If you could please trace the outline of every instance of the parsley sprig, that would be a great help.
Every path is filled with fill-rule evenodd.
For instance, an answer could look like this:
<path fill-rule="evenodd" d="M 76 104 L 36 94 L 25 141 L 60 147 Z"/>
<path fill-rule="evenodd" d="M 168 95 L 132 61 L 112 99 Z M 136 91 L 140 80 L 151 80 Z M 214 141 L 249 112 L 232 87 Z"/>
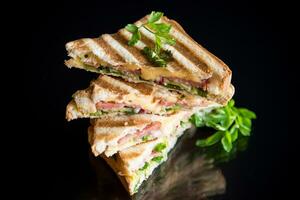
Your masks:
<path fill-rule="evenodd" d="M 196 141 L 196 145 L 200 147 L 206 147 L 215 144 L 221 140 L 222 145 L 225 151 L 230 152 L 232 148 L 232 143 L 237 140 L 239 134 L 242 134 L 244 136 L 250 136 L 251 129 L 252 125 L 251 120 L 256 118 L 255 113 L 245 108 L 236 108 L 234 105 L 234 100 L 232 100 L 224 107 L 218 108 L 210 112 L 203 115 L 199 113 L 195 113 L 189 120 L 197 127 L 204 127 L 204 126 L 213 128 L 217 130 L 214 134 L 205 139 L 200 139 Z"/>
<path fill-rule="evenodd" d="M 162 16 L 163 18 L 163 14 L 162 12 L 158 12 L 152 11 L 146 23 L 142 24 L 141 26 L 137 26 L 134 24 L 129 24 L 124 28 L 128 31 L 132 33 L 132 36 L 128 43 L 128 45 L 132 46 L 136 44 L 141 38 L 141 34 L 139 30 L 139 29 L 143 27 L 144 28 L 148 31 L 154 34 L 155 38 L 155 45 L 154 49 L 148 48 L 150 47 L 145 47 L 142 51 L 152 63 L 158 66 L 165 67 L 167 63 L 168 62 L 172 59 L 172 55 L 170 51 L 161 51 L 162 47 L 164 44 L 175 45 L 176 41 L 175 40 L 169 33 L 171 29 L 172 25 L 164 23 L 158 23 L 158 22 Z"/>

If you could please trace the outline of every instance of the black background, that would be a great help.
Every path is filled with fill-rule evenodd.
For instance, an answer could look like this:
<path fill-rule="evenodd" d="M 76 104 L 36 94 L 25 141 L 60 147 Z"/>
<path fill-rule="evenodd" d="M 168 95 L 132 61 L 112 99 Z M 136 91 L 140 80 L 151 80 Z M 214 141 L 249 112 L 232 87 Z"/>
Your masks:
<path fill-rule="evenodd" d="M 30 34 L 29 52 L 29 56 L 26 60 L 26 75 L 24 79 L 24 90 L 26 97 L 32 99 L 26 104 L 31 108 L 30 115 L 26 117 L 31 131 L 30 137 L 31 141 L 26 148 L 32 150 L 29 157 L 33 158 L 33 163 L 31 176 L 35 186 L 29 190 L 31 196 L 41 194 L 41 199 L 86 199 L 83 193 L 94 193 L 93 189 L 96 179 L 90 165 L 88 153 L 89 147 L 87 140 L 86 129 L 88 125 L 88 120 L 78 120 L 68 123 L 64 118 L 65 107 L 74 91 L 87 87 L 91 79 L 97 76 L 80 70 L 66 68 L 63 63 L 67 56 L 64 46 L 66 42 L 83 37 L 96 37 L 103 33 L 112 33 L 127 24 L 135 21 L 153 10 L 162 11 L 169 17 L 178 21 L 193 38 L 224 61 L 233 71 L 232 81 L 236 89 L 234 98 L 238 106 L 243 106 L 255 111 L 258 117 L 254 124 L 254 129 L 247 151 L 242 153 L 234 160 L 224 165 L 222 169 L 227 181 L 227 192 L 221 199 L 272 199 L 280 194 L 285 196 L 287 186 L 289 145 L 288 116 L 288 92 L 289 51 L 289 39 L 288 24 L 291 20 L 286 13 L 287 6 L 275 2 L 229 1 L 180 1 L 169 0 L 161 1 L 124 1 L 106 0 L 105 2 L 97 1 L 68 2 L 52 3 L 40 2 L 27 9 L 23 16 L 26 21 L 23 31 Z"/>

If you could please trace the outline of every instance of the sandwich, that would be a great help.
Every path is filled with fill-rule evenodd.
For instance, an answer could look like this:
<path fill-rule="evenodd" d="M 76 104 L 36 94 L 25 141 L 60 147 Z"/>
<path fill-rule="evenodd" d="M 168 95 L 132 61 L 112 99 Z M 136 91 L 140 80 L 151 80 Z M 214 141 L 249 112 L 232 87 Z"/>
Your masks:
<path fill-rule="evenodd" d="M 193 113 L 192 111 L 180 111 L 176 113 L 168 116 L 163 116 L 147 114 L 128 115 L 124 115 L 114 116 L 105 115 L 96 119 L 91 119 L 91 125 L 88 129 L 89 137 L 89 141 L 93 153 L 96 156 L 103 154 L 108 157 L 109 157 L 129 147 L 145 142 L 153 140 L 164 137 L 167 137 L 174 133 L 179 127 L 188 127 L 188 120 Z"/>
<path fill-rule="evenodd" d="M 97 73 L 124 78 L 126 81 L 138 83 L 143 82 L 161 85 L 171 90 L 184 91 L 194 95 L 205 97 L 220 104 L 225 105 L 230 99 L 235 91 L 231 83 L 231 71 L 226 64 L 219 59 L 191 38 L 177 22 L 166 17 L 162 16 L 157 22 L 150 24 L 149 21 L 153 21 L 155 14 L 151 13 L 133 24 L 128 29 L 124 28 L 113 34 L 104 34 L 97 38 L 84 38 L 69 42 L 65 45 L 70 59 L 65 61 L 66 66 L 70 68 L 74 67 Z M 161 50 L 151 51 L 156 44 L 161 44 L 165 38 L 171 38 L 175 41 L 173 45 L 166 43 L 161 45 Z M 157 61 L 165 61 L 161 59 L 157 59 L 158 52 L 163 52 L 162 57 L 170 58 L 168 62 L 163 65 L 164 67 L 157 66 Z M 167 29 L 161 30 L 159 37 L 156 37 L 153 28 L 162 27 Z M 132 43 L 130 41 L 133 36 L 139 40 Z M 139 30 L 138 34 L 136 31 L 137 27 Z M 148 23 L 145 27 L 143 25 Z"/>
<path fill-rule="evenodd" d="M 153 139 L 130 147 L 120 151 L 116 154 L 110 157 L 103 154 L 101 155 L 115 172 L 118 176 L 127 191 L 132 195 L 137 192 L 143 181 L 147 179 L 160 164 L 167 160 L 168 152 L 173 148 L 176 143 L 177 139 L 183 134 L 186 129 L 190 127 L 189 123 L 185 127 L 179 126 L 168 136 Z"/>
<path fill-rule="evenodd" d="M 147 114 L 168 115 L 184 109 L 191 109 L 195 107 L 202 108 L 206 108 L 212 106 L 217 106 L 218 104 L 211 101 L 206 98 L 185 93 L 185 94 L 174 91 L 170 91 L 162 86 L 152 85 L 145 83 L 137 83 L 127 82 L 120 78 L 103 75 L 100 75 L 97 79 L 91 82 L 90 86 L 86 89 L 77 91 L 73 96 L 73 98 L 66 108 L 66 117 L 68 121 L 78 118 L 96 118 L 103 115 L 138 114 Z"/>
<path fill-rule="evenodd" d="M 220 121 L 230 122 L 228 110 L 208 119 L 214 122 L 203 122 L 205 117 L 212 109 L 226 105 L 234 94 L 234 88 L 231 84 L 231 71 L 227 65 L 192 39 L 176 21 L 167 18 L 160 12 L 153 12 L 133 24 L 129 24 L 114 34 L 104 34 L 96 38 L 84 38 L 69 42 L 65 45 L 70 58 L 64 62 L 68 68 L 75 67 L 100 74 L 97 79 L 93 80 L 88 88 L 75 92 L 66 109 L 66 117 L 68 121 L 80 118 L 91 118 L 91 124 L 88 130 L 88 138 L 93 155 L 103 157 L 116 173 L 130 195 L 136 193 L 144 180 L 146 180 L 161 163 L 167 160 L 168 153 L 174 146 L 178 138 L 190 127 L 192 122 L 198 126 L 207 125 L 214 127 Z"/>

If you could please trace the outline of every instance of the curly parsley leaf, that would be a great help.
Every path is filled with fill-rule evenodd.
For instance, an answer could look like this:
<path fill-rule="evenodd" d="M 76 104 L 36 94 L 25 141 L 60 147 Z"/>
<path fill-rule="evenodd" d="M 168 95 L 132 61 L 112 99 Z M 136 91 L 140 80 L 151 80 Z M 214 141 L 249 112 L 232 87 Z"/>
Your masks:
<path fill-rule="evenodd" d="M 154 34 L 155 38 L 155 45 L 154 49 L 148 48 L 150 47 L 145 47 L 142 51 L 145 56 L 155 65 L 160 67 L 164 67 L 168 64 L 166 63 L 172 60 L 172 55 L 170 51 L 161 51 L 162 48 L 164 44 L 175 45 L 176 41 L 175 40 L 169 33 L 172 27 L 172 25 L 158 22 L 163 16 L 163 12 L 158 12 L 152 11 L 146 23 L 145 23 L 140 26 L 139 27 L 134 24 L 129 24 L 124 28 L 128 31 L 132 33 L 131 39 L 129 40 L 128 45 L 131 46 L 135 45 L 141 38 L 141 34 L 139 30 L 142 27 L 153 34 Z"/>
<path fill-rule="evenodd" d="M 164 14 L 162 12 L 158 12 L 152 11 L 148 19 L 148 23 L 153 23 L 159 20 Z"/>
<path fill-rule="evenodd" d="M 134 24 L 128 24 L 125 28 L 126 30 L 132 33 L 134 33 L 138 31 L 138 27 Z"/>
<path fill-rule="evenodd" d="M 141 35 L 139 31 L 137 31 L 133 33 L 131 38 L 128 43 L 129 46 L 133 46 L 134 45 L 141 39 Z"/>
<path fill-rule="evenodd" d="M 172 59 L 172 56 L 170 52 L 168 51 L 160 51 L 160 53 L 158 53 L 154 50 L 148 47 L 144 47 L 144 49 L 142 51 L 143 54 L 148 58 L 150 62 L 157 66 L 164 67 L 168 64 L 166 63 Z"/>

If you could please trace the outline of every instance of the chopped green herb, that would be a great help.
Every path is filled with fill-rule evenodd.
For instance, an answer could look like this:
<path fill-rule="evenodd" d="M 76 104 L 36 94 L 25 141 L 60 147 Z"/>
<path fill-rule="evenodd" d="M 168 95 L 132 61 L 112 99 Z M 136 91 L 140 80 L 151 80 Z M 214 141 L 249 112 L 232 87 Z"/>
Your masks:
<path fill-rule="evenodd" d="M 94 113 L 89 114 L 92 116 L 101 116 L 103 113 L 104 112 L 100 110 Z"/>
<path fill-rule="evenodd" d="M 160 143 L 158 144 L 154 147 L 154 151 L 159 152 L 160 152 L 164 149 L 166 148 L 166 144 L 164 143 Z"/>
<path fill-rule="evenodd" d="M 151 160 L 158 163 L 161 163 L 162 159 L 163 161 L 163 156 L 158 156 L 156 157 L 155 157 Z"/>
<path fill-rule="evenodd" d="M 167 112 L 171 111 L 175 112 L 181 109 L 181 106 L 178 104 L 176 104 L 172 106 L 165 109 Z"/>
<path fill-rule="evenodd" d="M 131 115 L 136 114 L 135 109 L 133 108 L 123 108 L 123 112 L 128 115 Z"/>
<path fill-rule="evenodd" d="M 145 170 L 150 166 L 148 162 L 146 162 L 143 167 L 138 170 L 142 171 Z"/>
<path fill-rule="evenodd" d="M 180 90 L 184 90 L 188 91 L 193 94 L 205 97 L 207 97 L 207 92 L 203 90 L 200 88 L 192 87 L 192 86 L 181 83 L 174 82 L 170 81 L 169 81 L 165 84 L 165 88 L 166 87 L 173 89 Z"/>
<path fill-rule="evenodd" d="M 172 89 L 181 90 L 182 90 L 182 86 L 181 88 L 180 86 L 168 83 L 164 86 Z"/>
<path fill-rule="evenodd" d="M 191 92 L 192 94 L 196 94 L 200 96 L 207 97 L 207 92 L 199 88 L 193 87 L 191 87 Z"/>
<path fill-rule="evenodd" d="M 152 49 L 148 47 L 144 47 L 142 51 L 143 54 L 148 58 L 150 62 L 157 66 L 162 67 L 166 67 L 168 61 L 172 60 L 172 55 L 170 51 L 161 51 L 158 53 L 157 51 L 153 50 Z"/>
<path fill-rule="evenodd" d="M 142 137 L 142 141 L 147 141 L 151 138 L 150 135 L 147 135 Z"/>

